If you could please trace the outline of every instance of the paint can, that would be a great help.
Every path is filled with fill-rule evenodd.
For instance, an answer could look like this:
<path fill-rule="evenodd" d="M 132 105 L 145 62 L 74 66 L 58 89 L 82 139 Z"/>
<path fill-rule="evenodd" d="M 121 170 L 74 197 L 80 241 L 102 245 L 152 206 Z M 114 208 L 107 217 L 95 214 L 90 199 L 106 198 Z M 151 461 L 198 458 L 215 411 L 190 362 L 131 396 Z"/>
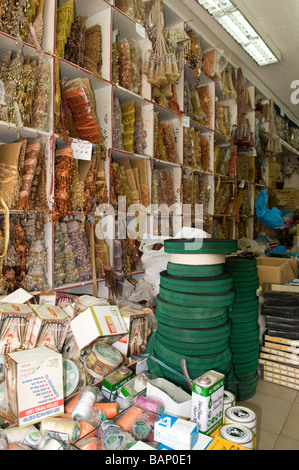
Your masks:
<path fill-rule="evenodd" d="M 230 424 L 225 424 L 219 428 L 219 436 L 229 441 L 239 445 L 246 448 L 253 450 L 254 446 L 254 435 L 250 429 L 240 424 L 234 423 Z"/>
<path fill-rule="evenodd" d="M 251 430 L 254 436 L 254 449 L 256 446 L 256 439 L 257 423 L 257 419 L 256 415 L 252 410 L 247 407 L 242 406 L 234 406 L 229 408 L 225 410 L 224 416 L 224 420 L 225 424 L 234 424 L 234 423 L 243 425 Z"/>

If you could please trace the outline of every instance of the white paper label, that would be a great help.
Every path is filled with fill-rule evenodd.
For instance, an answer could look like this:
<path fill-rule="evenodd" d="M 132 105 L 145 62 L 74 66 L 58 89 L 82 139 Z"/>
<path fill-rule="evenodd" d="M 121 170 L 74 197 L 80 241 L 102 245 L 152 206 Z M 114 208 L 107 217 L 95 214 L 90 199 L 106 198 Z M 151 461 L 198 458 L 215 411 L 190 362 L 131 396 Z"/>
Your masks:
<path fill-rule="evenodd" d="M 182 121 L 182 126 L 185 127 L 189 128 L 190 126 L 190 117 L 188 116 L 183 116 Z"/>
<path fill-rule="evenodd" d="M 73 138 L 71 145 L 73 151 L 73 155 L 75 159 L 77 159 L 91 161 L 92 155 L 92 143 L 85 141 L 74 139 Z"/>

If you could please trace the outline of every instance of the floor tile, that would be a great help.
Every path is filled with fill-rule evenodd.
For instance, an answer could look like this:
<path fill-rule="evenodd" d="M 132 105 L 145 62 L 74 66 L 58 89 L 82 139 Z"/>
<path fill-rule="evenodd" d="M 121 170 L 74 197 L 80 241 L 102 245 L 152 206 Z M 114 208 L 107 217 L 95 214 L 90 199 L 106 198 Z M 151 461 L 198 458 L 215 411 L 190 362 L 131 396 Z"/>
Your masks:
<path fill-rule="evenodd" d="M 279 434 L 272 433 L 264 430 L 258 429 L 257 432 L 256 450 L 262 450 L 266 451 L 274 449 L 278 439 L 279 439 Z"/>
<path fill-rule="evenodd" d="M 286 400 L 294 402 L 298 397 L 298 392 L 295 390 L 289 389 L 289 388 L 260 379 L 258 383 L 256 391 L 258 392 L 256 393 L 261 393 Z"/>
<path fill-rule="evenodd" d="M 285 436 L 282 436 L 280 435 L 275 445 L 274 450 L 299 450 L 299 440 L 295 440 Z"/>
<path fill-rule="evenodd" d="M 278 435 L 281 431 L 289 414 L 291 408 L 293 404 L 292 402 L 261 393 L 256 393 L 254 397 L 247 401 L 242 402 L 244 406 L 246 406 L 251 409 L 256 413 L 257 418 L 257 422 L 258 428 L 271 432 Z"/>
<path fill-rule="evenodd" d="M 283 427 L 281 431 L 281 435 L 291 438 L 296 440 L 299 439 L 299 403 L 294 403 L 292 406 L 290 411 L 287 417 Z"/>

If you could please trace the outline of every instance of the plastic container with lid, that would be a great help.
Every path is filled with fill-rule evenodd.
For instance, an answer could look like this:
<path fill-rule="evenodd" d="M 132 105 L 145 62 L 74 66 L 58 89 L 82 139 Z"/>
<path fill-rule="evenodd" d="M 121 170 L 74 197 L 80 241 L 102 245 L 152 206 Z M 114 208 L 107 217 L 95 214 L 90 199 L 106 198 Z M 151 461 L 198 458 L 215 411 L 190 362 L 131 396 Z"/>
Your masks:
<path fill-rule="evenodd" d="M 252 450 L 254 449 L 254 435 L 252 431 L 248 428 L 240 424 L 234 423 L 230 424 L 225 424 L 219 428 L 219 436 L 222 438 L 239 445 Z"/>
<path fill-rule="evenodd" d="M 102 342 L 98 341 L 93 344 L 92 349 L 86 360 L 86 364 L 87 370 L 92 372 L 99 376 L 106 376 L 114 370 L 118 368 L 123 361 L 123 357 L 121 353 L 117 349 L 110 345 Z"/>

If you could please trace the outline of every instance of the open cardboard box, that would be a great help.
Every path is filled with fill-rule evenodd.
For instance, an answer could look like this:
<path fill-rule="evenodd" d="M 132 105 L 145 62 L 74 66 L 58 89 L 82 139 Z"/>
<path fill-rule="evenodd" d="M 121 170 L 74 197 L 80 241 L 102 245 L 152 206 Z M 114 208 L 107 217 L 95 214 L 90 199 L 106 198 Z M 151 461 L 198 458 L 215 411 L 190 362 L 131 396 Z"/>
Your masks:
<path fill-rule="evenodd" d="M 298 277 L 298 259 L 282 258 L 260 257 L 257 260 L 257 268 L 260 286 L 264 286 L 265 283 L 282 284 L 287 284 L 291 282 Z"/>

